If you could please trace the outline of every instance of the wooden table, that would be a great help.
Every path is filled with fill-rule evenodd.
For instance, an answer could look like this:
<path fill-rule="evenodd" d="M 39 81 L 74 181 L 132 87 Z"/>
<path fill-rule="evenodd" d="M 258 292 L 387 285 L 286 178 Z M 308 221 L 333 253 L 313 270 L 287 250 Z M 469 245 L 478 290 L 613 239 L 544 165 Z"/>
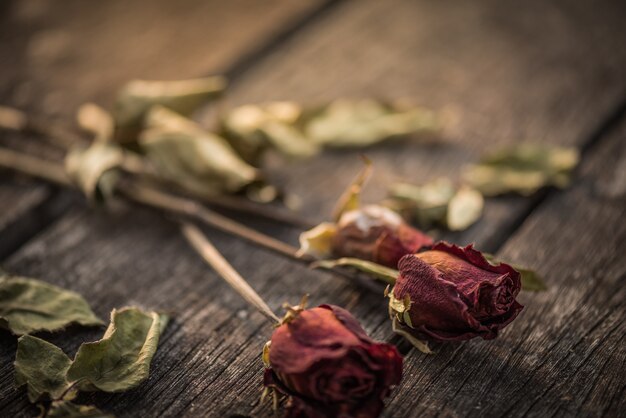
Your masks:
<path fill-rule="evenodd" d="M 583 159 L 570 189 L 541 192 L 531 198 L 511 197 L 488 199 L 484 218 L 470 229 L 443 237 L 460 244 L 472 242 L 504 259 L 533 266 L 548 280 L 548 292 L 520 294 L 525 311 L 496 340 L 444 345 L 431 357 L 406 348 L 404 383 L 393 393 L 384 417 L 423 416 L 626 416 L 625 208 L 626 204 L 626 14 L 620 2 L 528 1 L 330 1 L 149 1 L 13 0 L 0 4 L 0 102 L 50 116 L 71 118 L 79 104 L 87 100 L 110 106 L 116 88 L 131 77 L 177 79 L 223 72 L 232 78 L 227 104 L 283 99 L 313 102 L 340 97 L 411 97 L 445 115 L 445 130 L 434 146 L 405 140 L 367 150 L 377 169 L 365 199 L 381 199 L 387 183 L 399 179 L 420 182 L 442 175 L 457 178 L 460 167 L 490 148 L 524 140 L 580 147 Z M 104 319 L 113 307 L 135 305 L 174 313 L 162 339 L 148 381 L 129 393 L 82 395 L 82 399 L 120 416 L 272 416 L 270 406 L 260 403 L 262 366 L 259 351 L 270 334 L 266 322 L 216 276 L 187 245 L 174 225 L 157 212 L 121 204 L 108 211 L 89 208 L 77 194 L 4 172 L 0 174 L 0 256 L 4 270 L 34 277 L 80 292 Z M 307 268 L 229 236 L 207 229 L 221 251 L 277 311 L 284 301 L 297 302 L 303 293 L 311 293 L 311 304 L 332 303 L 349 308 L 375 338 L 389 339 L 391 333 L 381 286 L 356 283 Z M 279 183 L 303 198 L 303 214 L 315 221 L 326 218 L 337 196 L 361 165 L 353 152 L 328 152 L 323 157 L 272 170 Z M 36 416 L 36 410 L 13 385 L 14 336 L 0 332 L 0 416 Z M 66 334 L 45 336 L 71 354 L 84 340 L 97 339 L 102 331 L 73 328 Z M 245 222 L 295 244 L 297 230 L 239 217 Z M 27 140 L 1 132 L 1 145 Z"/>

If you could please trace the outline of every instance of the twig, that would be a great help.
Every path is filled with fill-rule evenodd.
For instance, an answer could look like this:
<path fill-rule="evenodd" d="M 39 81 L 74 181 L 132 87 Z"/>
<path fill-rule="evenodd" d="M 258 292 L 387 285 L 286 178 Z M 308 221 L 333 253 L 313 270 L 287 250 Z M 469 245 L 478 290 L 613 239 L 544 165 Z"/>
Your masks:
<path fill-rule="evenodd" d="M 117 191 L 127 199 L 145 205 L 196 219 L 208 225 L 233 235 L 235 235 L 291 258 L 300 260 L 297 254 L 298 249 L 288 244 L 264 234 L 208 209 L 192 200 L 171 195 L 149 187 L 135 185 L 130 182 L 119 184 Z"/>
<path fill-rule="evenodd" d="M 67 150 L 71 147 L 84 141 L 84 139 L 70 128 L 52 121 L 30 115 L 18 109 L 5 106 L 0 106 L 0 128 L 24 132 L 31 132 L 41 135 L 54 145 Z"/>
<path fill-rule="evenodd" d="M 48 142 L 66 151 L 75 146 L 81 145 L 85 146 L 89 144 L 89 140 L 75 132 L 71 127 L 30 115 L 16 108 L 5 106 L 0 106 L 0 129 L 6 129 L 21 132 L 31 132 L 41 135 Z M 222 196 L 216 197 L 195 195 L 191 196 L 208 204 L 208 205 L 236 211 L 244 213 L 248 213 L 296 227 L 308 229 L 314 225 L 296 214 L 258 204 L 237 196 Z M 133 153 L 126 151 L 122 164 L 122 169 L 128 173 L 144 175 L 154 177 L 155 173 L 140 157 Z"/>
<path fill-rule="evenodd" d="M 148 186 L 136 184 L 131 180 L 119 182 L 116 192 L 129 201 L 142 204 L 153 208 L 195 219 L 207 225 L 227 233 L 241 238 L 294 260 L 309 265 L 318 259 L 309 255 L 298 255 L 298 248 L 248 227 L 206 208 L 194 200 L 171 195 Z M 38 178 L 71 188 L 76 188 L 66 174 L 63 167 L 59 164 L 4 148 L 0 147 L 0 168 L 7 168 Z M 355 275 L 339 267 L 334 267 L 329 270 L 346 278 L 354 278 Z"/>
<path fill-rule="evenodd" d="M 30 156 L 24 153 L 14 151 L 4 148 L 0 148 L 0 167 L 11 169 L 15 171 L 45 180 L 60 185 L 70 187 L 74 187 L 71 181 L 67 175 L 62 165 L 39 158 Z"/>
<path fill-rule="evenodd" d="M 224 280 L 248 302 L 267 318 L 276 323 L 280 323 L 280 320 L 269 307 L 265 302 L 249 285 L 243 277 L 241 277 L 202 232 L 194 225 L 185 221 L 181 226 L 181 230 L 186 239 L 202 258 L 212 266 Z"/>

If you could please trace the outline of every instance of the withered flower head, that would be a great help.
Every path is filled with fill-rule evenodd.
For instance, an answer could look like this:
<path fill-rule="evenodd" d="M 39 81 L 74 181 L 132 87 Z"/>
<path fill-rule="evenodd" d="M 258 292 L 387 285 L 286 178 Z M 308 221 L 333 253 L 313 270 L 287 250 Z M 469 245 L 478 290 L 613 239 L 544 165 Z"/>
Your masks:
<path fill-rule="evenodd" d="M 271 339 L 269 352 L 264 355 L 267 365 L 264 380 L 264 385 L 290 397 L 287 417 L 377 417 L 382 410 L 384 398 L 388 396 L 392 386 L 400 383 L 402 372 L 402 358 L 394 346 L 372 340 L 348 311 L 333 305 L 322 305 L 315 308 L 303 310 L 275 330 Z"/>
<path fill-rule="evenodd" d="M 437 341 L 452 341 L 465 340 L 479 336 L 485 339 L 494 339 L 499 331 L 514 320 L 523 307 L 515 299 L 520 290 L 520 274 L 508 264 L 491 265 L 479 251 L 473 249 L 472 244 L 464 248 L 442 242 L 433 246 L 431 250 L 416 254 L 405 255 L 399 262 L 399 277 L 390 295 L 390 310 L 402 327 L 402 331 L 418 338 Z"/>
<path fill-rule="evenodd" d="M 392 268 L 396 268 L 398 262 L 404 255 L 413 253 L 433 243 L 432 238 L 405 223 L 403 219 L 395 212 L 382 206 L 374 205 L 369 205 L 362 208 L 346 212 L 342 215 L 337 224 L 337 229 L 332 241 L 332 252 L 335 257 L 351 257 L 374 262 Z"/>

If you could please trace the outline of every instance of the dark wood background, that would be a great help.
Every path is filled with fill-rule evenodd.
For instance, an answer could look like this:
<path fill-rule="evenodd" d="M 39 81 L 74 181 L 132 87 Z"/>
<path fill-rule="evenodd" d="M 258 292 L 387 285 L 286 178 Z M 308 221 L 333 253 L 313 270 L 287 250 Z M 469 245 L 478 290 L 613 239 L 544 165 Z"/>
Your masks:
<path fill-rule="evenodd" d="M 497 253 L 501 258 L 535 267 L 548 280 L 549 292 L 520 294 L 525 310 L 496 340 L 444 345 L 431 357 L 405 347 L 405 376 L 383 415 L 388 417 L 415 416 L 626 416 L 625 280 L 626 223 L 626 14 L 620 1 L 376 1 L 203 1 L 156 1 L 6 0 L 0 3 L 0 102 L 53 117 L 71 119 L 78 105 L 87 100 L 110 106 L 116 88 L 131 77 L 177 79 L 225 72 L 233 80 L 226 104 L 285 99 L 313 102 L 338 97 L 409 97 L 444 114 L 445 129 L 431 144 L 403 141 L 367 150 L 377 169 L 365 198 L 374 200 L 383 196 L 385 185 L 397 179 L 419 182 L 443 175 L 456 178 L 460 167 L 494 146 L 525 140 L 580 147 L 583 158 L 570 189 L 544 191 L 530 198 L 507 197 L 488 200 L 483 220 L 466 231 L 443 236 L 462 245 L 474 241 L 480 249 Z M 80 398 L 119 416 L 271 416 L 270 407 L 260 403 L 262 365 L 259 351 L 271 332 L 262 316 L 249 309 L 187 245 L 174 225 L 158 213 L 121 204 L 108 211 L 88 207 L 77 194 L 0 171 L 0 258 L 6 271 L 39 278 L 82 293 L 103 319 L 112 308 L 133 304 L 174 313 L 162 340 L 148 381 L 129 393 L 84 395 Z M 389 340 L 391 333 L 381 286 L 358 283 L 308 269 L 236 239 L 207 229 L 219 248 L 275 310 L 309 292 L 312 304 L 334 303 L 351 309 L 372 336 Z M 337 196 L 361 165 L 354 152 L 328 152 L 318 159 L 270 169 L 276 181 L 303 198 L 303 213 L 314 221 L 326 218 Z M 0 331 L 0 416 L 36 416 L 36 410 L 13 385 L 14 336 Z M 69 333 L 45 336 L 71 353 L 82 341 L 98 338 L 101 331 L 72 328 Z M 297 231 L 242 217 L 244 222 L 295 243 Z M 28 139 L 0 132 L 0 144 L 20 144 Z"/>

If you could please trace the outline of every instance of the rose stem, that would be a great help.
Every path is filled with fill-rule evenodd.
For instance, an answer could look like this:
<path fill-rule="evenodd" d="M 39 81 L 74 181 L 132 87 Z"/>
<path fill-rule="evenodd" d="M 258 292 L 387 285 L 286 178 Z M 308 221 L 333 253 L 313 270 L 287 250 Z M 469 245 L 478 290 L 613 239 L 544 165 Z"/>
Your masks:
<path fill-rule="evenodd" d="M 181 230 L 184 236 L 197 253 L 209 264 L 213 267 L 216 271 L 229 285 L 262 314 L 271 321 L 278 323 L 282 322 L 274 313 L 265 302 L 250 286 L 244 278 L 240 276 L 237 272 L 208 239 L 195 225 L 184 221 L 181 226 Z"/>
<path fill-rule="evenodd" d="M 117 191 L 127 199 L 144 205 L 193 218 L 230 234 L 238 236 L 293 259 L 304 261 L 314 261 L 310 259 L 298 257 L 298 249 L 288 244 L 250 228 L 227 217 L 207 209 L 193 200 L 174 196 L 149 187 L 136 185 L 130 182 L 119 184 Z"/>
<path fill-rule="evenodd" d="M 298 255 L 298 248 L 264 234 L 208 209 L 193 200 L 171 195 L 149 187 L 135 184 L 131 180 L 118 184 L 117 192 L 130 201 L 179 215 L 190 217 L 229 234 L 240 237 L 260 246 L 278 253 L 291 259 L 308 265 L 318 259 L 309 255 Z M 29 156 L 23 153 L 0 147 L 0 167 L 6 168 L 55 183 L 66 187 L 75 188 L 61 165 L 40 158 Z M 356 276 L 344 269 L 335 267 L 329 270 L 346 278 L 352 278 Z"/>
<path fill-rule="evenodd" d="M 21 132 L 31 132 L 41 135 L 46 138 L 49 143 L 66 151 L 79 144 L 89 145 L 89 141 L 75 132 L 70 127 L 48 121 L 29 115 L 18 109 L 0 105 L 0 129 L 6 129 Z M 303 229 L 309 229 L 315 225 L 294 213 L 276 209 L 235 196 L 192 196 L 210 205 L 240 212 L 247 213 Z M 129 173 L 138 174 L 154 175 L 141 159 L 133 153 L 127 153 L 121 167 Z"/>
<path fill-rule="evenodd" d="M 84 142 L 82 137 L 66 126 L 35 117 L 15 108 L 4 106 L 0 106 L 0 128 L 22 132 L 30 132 L 41 135 L 47 138 L 50 143 L 66 150 L 79 143 Z"/>

